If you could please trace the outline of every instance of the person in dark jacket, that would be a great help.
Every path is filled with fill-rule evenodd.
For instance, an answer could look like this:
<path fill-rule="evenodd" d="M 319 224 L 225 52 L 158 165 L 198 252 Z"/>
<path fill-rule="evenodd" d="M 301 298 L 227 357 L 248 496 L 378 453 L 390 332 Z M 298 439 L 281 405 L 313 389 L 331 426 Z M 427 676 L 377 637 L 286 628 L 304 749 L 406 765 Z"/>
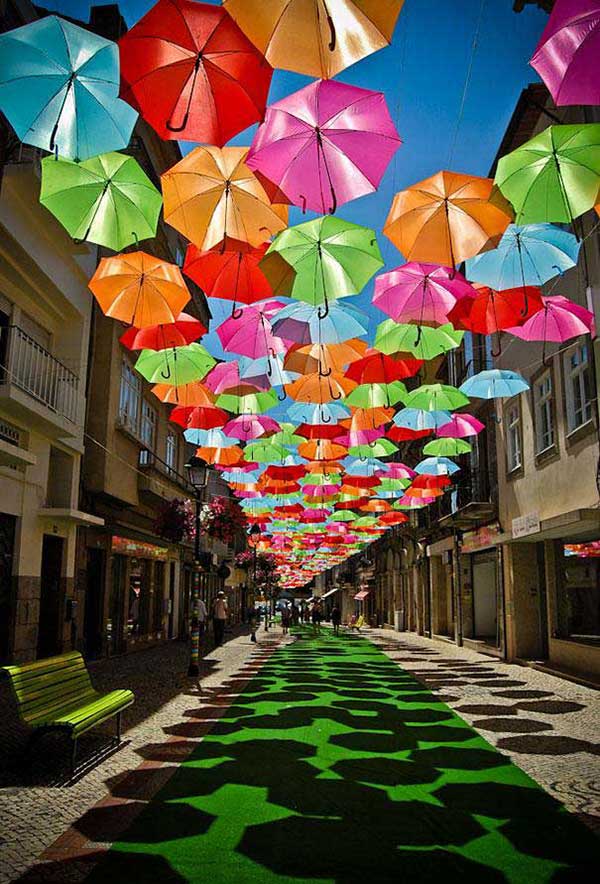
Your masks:
<path fill-rule="evenodd" d="M 339 628 L 341 624 L 341 618 L 342 620 L 341 611 L 339 607 L 336 603 L 331 611 L 331 623 L 332 621 L 334 635 L 339 635 Z"/>

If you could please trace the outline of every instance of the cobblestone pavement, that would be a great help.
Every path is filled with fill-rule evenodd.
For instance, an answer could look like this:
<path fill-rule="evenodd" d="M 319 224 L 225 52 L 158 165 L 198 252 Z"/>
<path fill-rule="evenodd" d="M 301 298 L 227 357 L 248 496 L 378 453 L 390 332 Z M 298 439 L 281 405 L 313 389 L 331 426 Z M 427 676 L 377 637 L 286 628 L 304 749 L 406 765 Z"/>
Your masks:
<path fill-rule="evenodd" d="M 16 764 L 22 751 L 22 736 L 5 715 L 0 733 L 0 757 L 8 759 L 0 771 L 0 884 L 11 882 L 77 884 L 82 880 L 91 860 L 115 838 L 121 827 L 163 783 L 236 695 L 244 678 L 249 678 L 282 640 L 279 628 L 267 634 L 261 629 L 257 646 L 250 643 L 247 635 L 233 638 L 203 661 L 200 684 L 186 677 L 187 647 L 176 643 L 93 665 L 92 677 L 99 689 L 130 687 L 136 692 L 136 703 L 126 714 L 123 746 L 70 785 L 48 772 L 60 768 L 49 747 L 42 762 L 26 769 Z M 365 634 L 406 670 L 418 678 L 555 797 L 600 833 L 600 693 L 535 670 L 509 664 L 450 644 L 386 630 L 370 630 Z M 97 751 L 103 737 L 96 732 L 82 747 L 82 759 Z M 2 708 L 10 704 L 0 688 Z M 41 856 L 42 862 L 25 872 Z"/>
<path fill-rule="evenodd" d="M 404 669 L 413 674 L 502 752 L 600 835 L 600 692 L 525 666 L 505 663 L 493 657 L 441 641 L 389 630 L 369 630 L 370 638 Z"/>

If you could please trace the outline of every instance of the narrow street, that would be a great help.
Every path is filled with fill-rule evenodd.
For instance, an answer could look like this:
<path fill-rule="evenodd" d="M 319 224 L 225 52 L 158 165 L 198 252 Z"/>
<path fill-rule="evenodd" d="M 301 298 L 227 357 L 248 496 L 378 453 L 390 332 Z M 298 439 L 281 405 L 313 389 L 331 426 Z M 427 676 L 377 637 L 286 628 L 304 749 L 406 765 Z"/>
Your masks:
<path fill-rule="evenodd" d="M 287 640 L 277 628 L 251 646 L 247 636 L 232 639 L 205 660 L 199 691 L 182 677 L 180 690 L 153 711 L 148 704 L 161 669 L 151 663 L 152 652 L 138 653 L 140 667 L 152 671 L 138 700 L 149 715 L 126 731 L 126 746 L 72 785 L 11 785 L 0 797 L 0 826 L 13 863 L 10 880 L 25 882 L 102 882 L 291 881 L 422 881 L 549 882 L 578 881 L 599 862 L 600 844 L 589 829 L 600 820 L 598 801 L 597 692 L 526 668 L 501 663 L 471 651 L 389 631 L 371 630 L 367 637 L 343 634 L 336 639 L 327 628 L 316 638 L 309 629 Z M 180 652 L 171 671 L 164 658 L 165 682 L 177 683 L 175 669 L 185 661 Z"/>

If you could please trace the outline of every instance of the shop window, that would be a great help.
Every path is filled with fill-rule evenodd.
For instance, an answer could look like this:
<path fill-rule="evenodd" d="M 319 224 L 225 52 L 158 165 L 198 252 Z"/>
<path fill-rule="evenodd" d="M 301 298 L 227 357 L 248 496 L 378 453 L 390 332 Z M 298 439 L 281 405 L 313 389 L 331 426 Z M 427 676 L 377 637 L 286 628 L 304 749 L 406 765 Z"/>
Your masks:
<path fill-rule="evenodd" d="M 141 379 L 129 362 L 124 360 L 122 364 L 119 407 L 119 419 L 122 425 L 130 431 L 137 435 L 141 412 L 142 390 L 142 384 Z"/>
<path fill-rule="evenodd" d="M 507 408 L 505 412 L 506 439 L 507 457 L 507 469 L 509 473 L 514 471 L 520 468 L 522 464 L 522 438 L 521 417 L 519 404 L 515 403 Z"/>
<path fill-rule="evenodd" d="M 534 384 L 533 392 L 535 427 L 535 440 L 536 454 L 540 454 L 548 450 L 554 445 L 555 437 L 552 374 L 548 370 Z"/>
<path fill-rule="evenodd" d="M 141 409 L 141 416 L 139 432 L 140 441 L 150 450 L 154 450 L 156 437 L 156 429 L 158 417 L 156 409 L 144 400 L 142 400 Z"/>
<path fill-rule="evenodd" d="M 133 640 L 143 636 L 147 636 L 150 630 L 150 597 L 151 561 L 144 559 L 131 559 L 130 568 L 128 615 L 128 636 Z"/>
<path fill-rule="evenodd" d="M 158 637 L 160 637 L 163 629 L 163 604 L 165 576 L 165 562 L 156 562 L 154 566 L 155 570 L 154 579 L 153 618 L 153 627 L 152 632 Z"/>
<path fill-rule="evenodd" d="M 167 467 L 167 472 L 170 474 L 177 473 L 178 461 L 178 437 L 173 433 L 169 432 L 166 437 L 165 460 Z"/>
<path fill-rule="evenodd" d="M 587 344 L 580 344 L 565 354 L 563 360 L 567 422 L 568 432 L 571 433 L 591 420 L 592 414 L 592 390 L 591 371 Z"/>
<path fill-rule="evenodd" d="M 559 583 L 559 591 L 561 595 L 559 602 L 561 636 L 579 640 L 600 642 L 600 539 L 585 543 L 570 543 L 562 544 L 562 554 L 559 558 L 561 565 L 561 572 Z"/>

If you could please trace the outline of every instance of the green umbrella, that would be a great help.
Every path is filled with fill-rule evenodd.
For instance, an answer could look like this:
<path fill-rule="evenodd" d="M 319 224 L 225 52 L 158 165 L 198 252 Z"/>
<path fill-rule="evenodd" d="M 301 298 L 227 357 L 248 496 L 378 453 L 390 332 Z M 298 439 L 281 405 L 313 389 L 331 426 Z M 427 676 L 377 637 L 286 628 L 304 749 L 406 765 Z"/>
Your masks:
<path fill-rule="evenodd" d="M 347 510 L 333 512 L 330 517 L 330 521 L 339 522 L 355 522 L 358 518 L 354 512 Z"/>
<path fill-rule="evenodd" d="M 432 441 L 426 444 L 423 449 L 423 453 L 427 455 L 451 457 L 468 453 L 472 450 L 472 446 L 463 439 L 445 438 L 441 438 Z"/>
<path fill-rule="evenodd" d="M 329 485 L 333 484 L 337 485 L 341 484 L 342 480 L 340 474 L 314 473 L 306 475 L 297 481 L 302 485 Z"/>
<path fill-rule="evenodd" d="M 435 384 L 422 385 L 407 395 L 406 400 L 406 407 L 428 411 L 451 411 L 469 404 L 469 398 L 459 390 L 451 385 Z"/>
<path fill-rule="evenodd" d="M 246 460 L 259 463 L 276 463 L 282 460 L 290 454 L 286 447 L 268 440 L 260 441 L 246 445 L 244 452 Z"/>
<path fill-rule="evenodd" d="M 155 237 L 162 201 L 162 197 L 135 159 L 122 153 L 112 152 L 97 156 L 79 163 L 63 158 L 47 157 L 42 160 L 42 173 L 40 201 L 60 222 L 74 239 L 98 244 L 117 251 L 140 240 Z"/>
<path fill-rule="evenodd" d="M 264 392 L 247 393 L 240 396 L 232 393 L 224 393 L 218 396 L 215 403 L 217 406 L 235 414 L 261 414 L 276 405 L 278 401 L 277 393 L 273 390 L 269 390 Z M 290 453 L 286 450 L 286 455 Z"/>
<path fill-rule="evenodd" d="M 294 446 L 302 443 L 306 441 L 305 437 L 298 435 L 294 433 L 295 425 L 290 423 L 280 423 L 280 430 L 270 437 L 270 441 L 285 445 Z"/>
<path fill-rule="evenodd" d="M 399 352 L 410 353 L 422 360 L 431 360 L 460 345 L 465 332 L 454 329 L 450 323 L 435 328 L 426 326 L 419 326 L 408 324 L 399 324 L 388 318 L 377 327 L 374 347 L 387 355 Z"/>
<path fill-rule="evenodd" d="M 385 438 L 381 438 L 370 443 L 354 446 L 349 448 L 349 455 L 363 459 L 370 458 L 378 458 L 390 456 L 398 451 L 397 445 Z"/>
<path fill-rule="evenodd" d="M 389 407 L 395 405 L 400 401 L 405 399 L 407 395 L 407 391 L 405 386 L 401 381 L 396 381 L 389 384 L 380 383 L 368 384 L 362 384 L 353 389 L 345 398 L 345 404 L 356 407 L 366 409 L 370 408 Z"/>
<path fill-rule="evenodd" d="M 380 479 L 380 483 L 377 487 L 377 491 L 394 491 L 403 490 L 410 486 L 411 482 L 411 479 L 389 478 L 384 477 Z"/>
<path fill-rule="evenodd" d="M 142 351 L 135 365 L 136 370 L 147 380 L 152 383 L 162 383 L 167 382 L 172 385 L 178 386 L 203 379 L 210 369 L 215 365 L 216 361 L 200 343 L 192 343 L 186 346 L 174 347 L 161 351 L 147 350 Z"/>
<path fill-rule="evenodd" d="M 569 223 L 595 205 L 600 187 L 600 123 L 588 124 L 564 125 L 551 126 L 499 160 L 495 181 L 503 194 L 512 204 L 516 212 L 516 224 L 528 224 L 542 222 L 562 222 Z"/>
<path fill-rule="evenodd" d="M 378 518 L 375 516 L 361 516 L 356 519 L 353 524 L 353 529 L 366 528 L 374 527 L 378 525 Z"/>
<path fill-rule="evenodd" d="M 284 259 L 291 268 L 285 294 L 314 306 L 325 305 L 320 318 L 327 314 L 329 301 L 347 295 L 358 294 L 377 270 L 384 265 L 374 231 L 333 216 L 325 216 L 288 228 L 276 236 L 261 264 L 268 275 L 272 254 Z"/>

